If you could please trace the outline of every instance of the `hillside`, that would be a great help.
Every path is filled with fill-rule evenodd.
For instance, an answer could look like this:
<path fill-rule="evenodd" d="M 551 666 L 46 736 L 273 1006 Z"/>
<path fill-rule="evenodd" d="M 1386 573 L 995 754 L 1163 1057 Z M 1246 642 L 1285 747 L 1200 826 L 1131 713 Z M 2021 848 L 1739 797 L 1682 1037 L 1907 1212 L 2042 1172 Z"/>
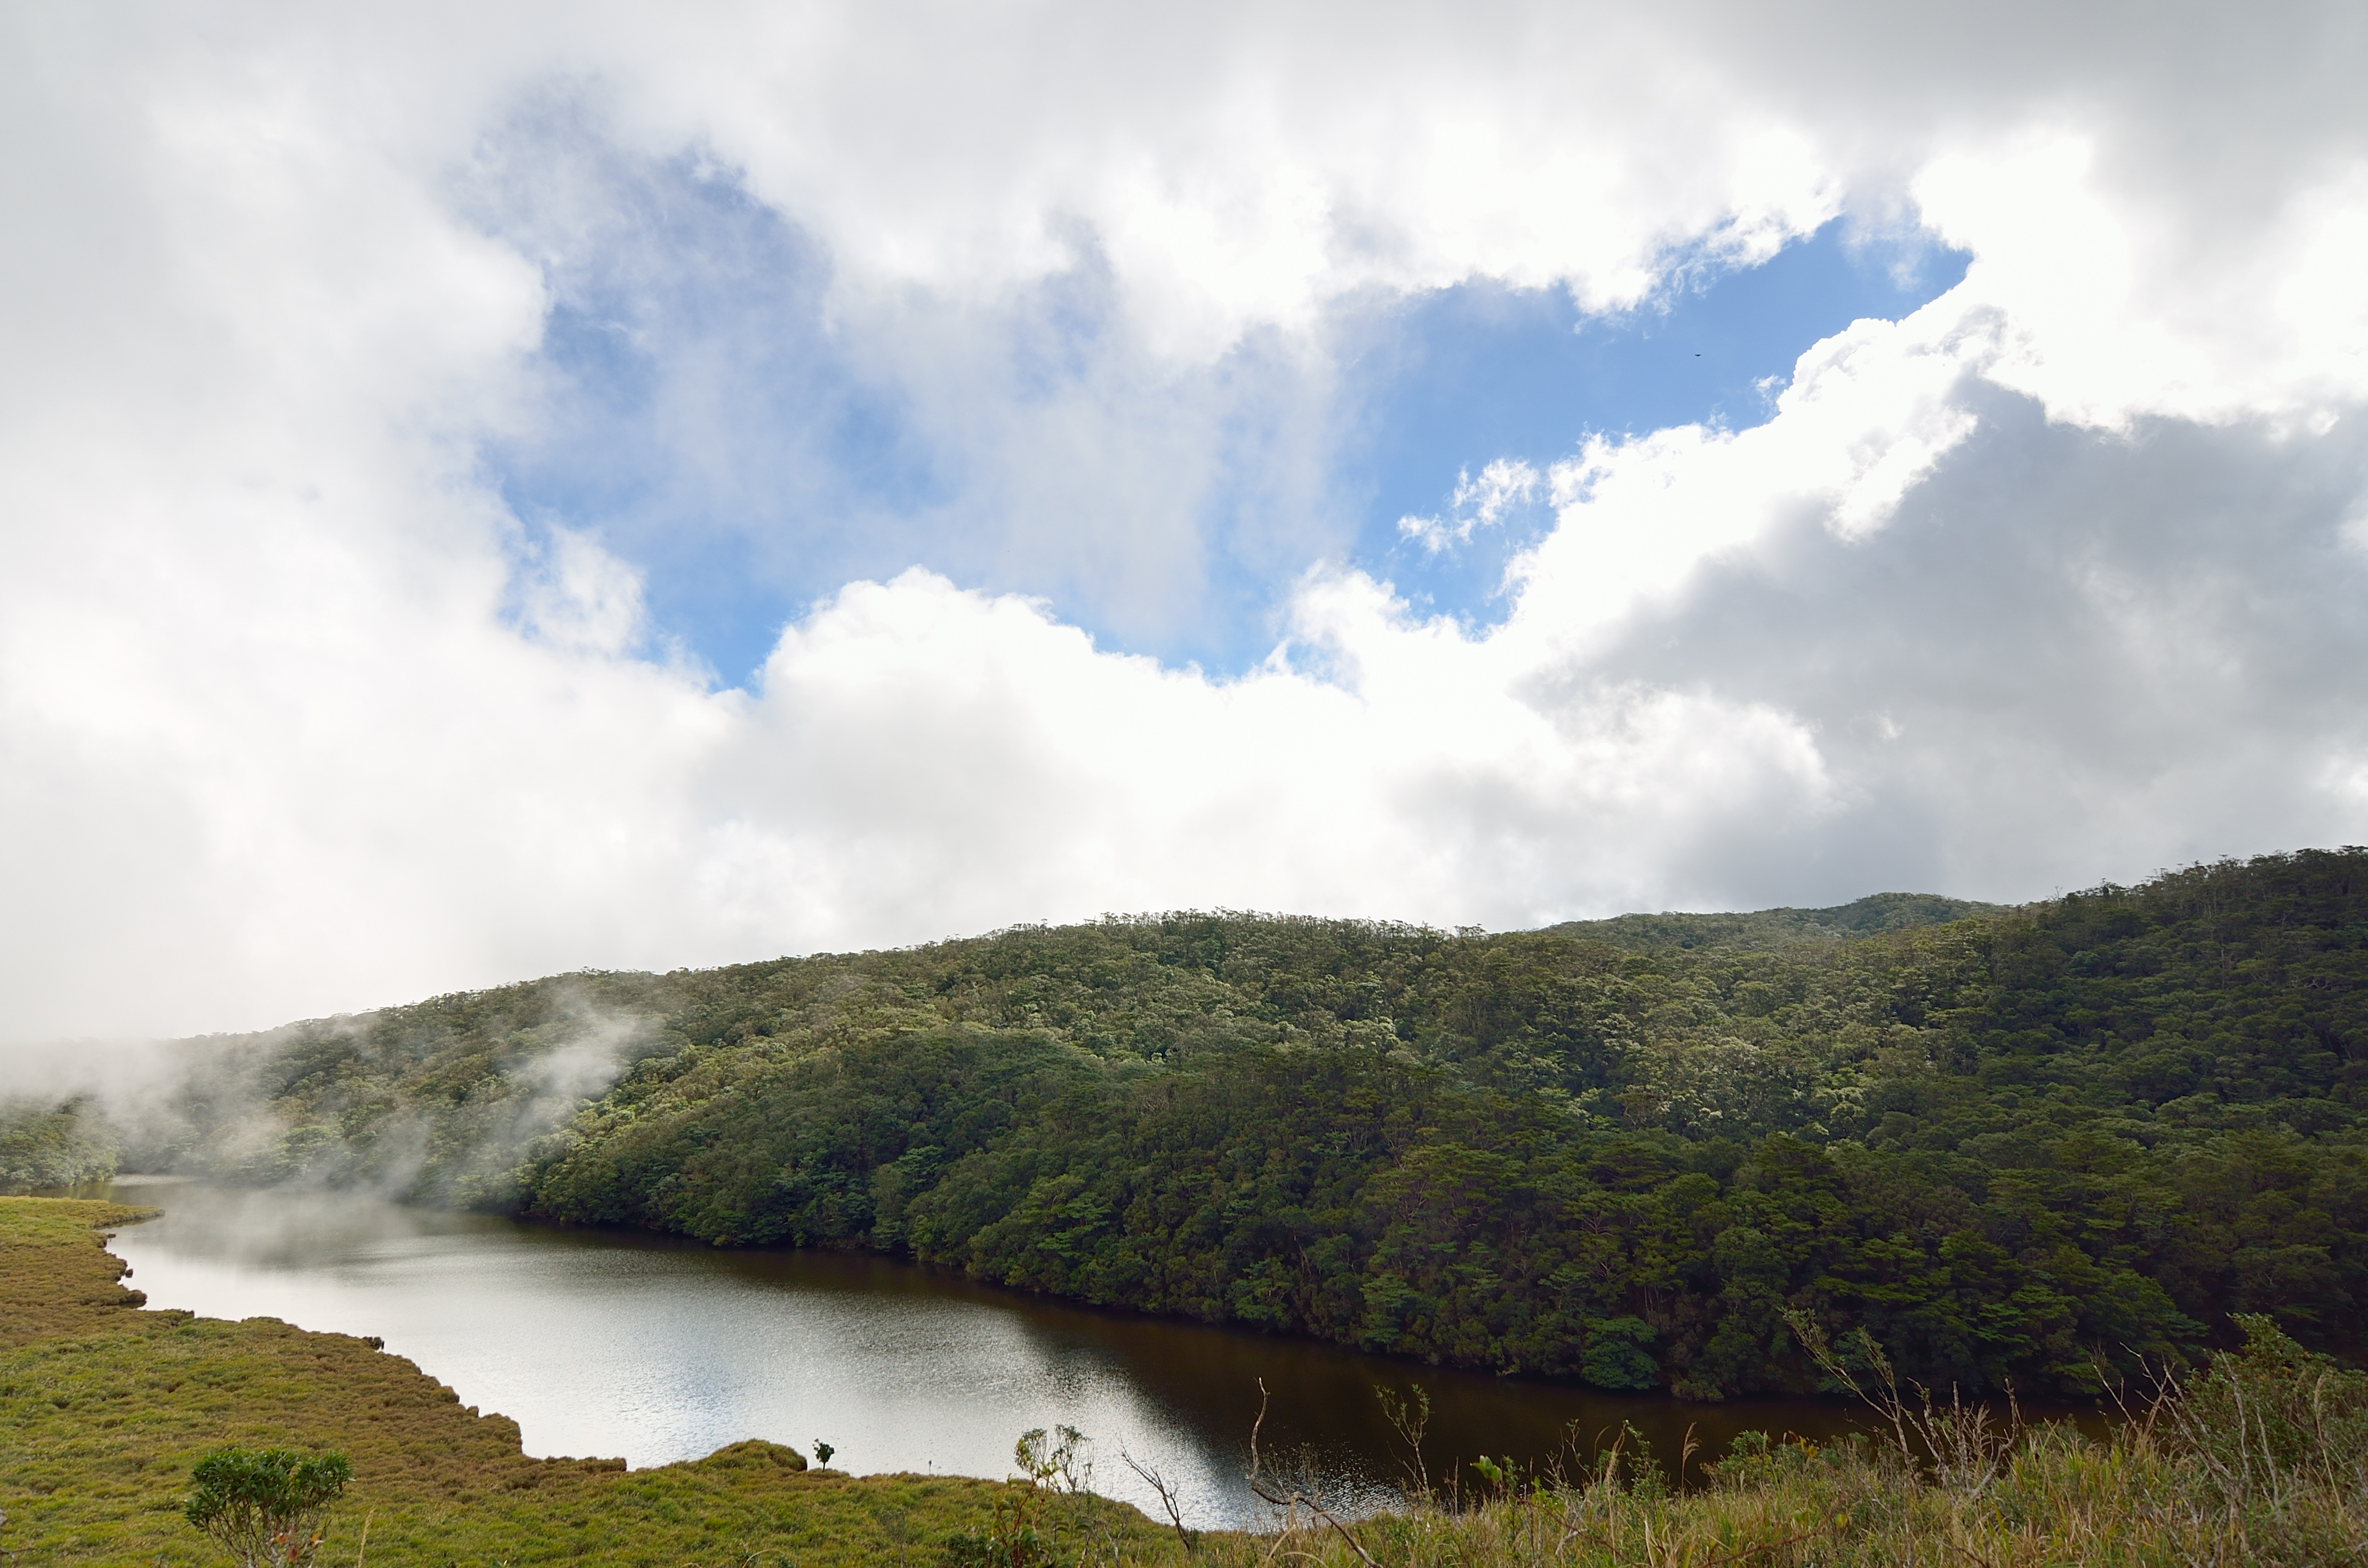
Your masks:
<path fill-rule="evenodd" d="M 1636 914 L 1593 921 L 1569 922 L 1547 927 L 1541 934 L 1596 941 L 1632 951 L 1718 948 L 1773 949 L 1839 941 L 1881 933 L 2006 913 L 2005 907 L 1928 894 L 1878 893 L 1837 907 L 1807 909 L 1785 907 L 1745 914 Z"/>
<path fill-rule="evenodd" d="M 175 1134 L 125 1157 L 251 1179 L 387 1183 L 416 1197 L 567 1221 L 643 1226 L 730 1244 L 866 1245 L 963 1267 L 982 1278 L 1098 1302 L 1304 1334 L 1426 1359 L 1715 1398 L 1818 1382 L 1778 1312 L 1789 1304 L 1873 1331 L 1907 1372 L 1934 1383 L 2083 1393 L 2100 1372 L 2230 1342 L 2229 1312 L 2267 1312 L 2302 1341 L 2355 1356 L 2368 1346 L 2368 1147 L 2360 1102 L 2368 1048 L 2368 850 L 2228 862 L 2009 911 L 1907 895 L 1748 916 L 1641 916 L 1500 937 L 1258 915 L 1170 915 L 669 975 L 580 974 L 206 1043 Z"/>

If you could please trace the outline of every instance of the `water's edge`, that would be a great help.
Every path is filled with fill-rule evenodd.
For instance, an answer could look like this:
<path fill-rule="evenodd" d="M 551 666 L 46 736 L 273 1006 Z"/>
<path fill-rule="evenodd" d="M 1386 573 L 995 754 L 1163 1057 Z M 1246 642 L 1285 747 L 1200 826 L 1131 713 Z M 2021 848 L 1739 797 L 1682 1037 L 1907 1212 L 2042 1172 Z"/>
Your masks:
<path fill-rule="evenodd" d="M 268 1315 L 307 1328 L 380 1337 L 477 1406 L 518 1420 L 529 1455 L 622 1455 L 637 1467 L 693 1459 L 746 1437 L 834 1446 L 839 1470 L 1007 1475 L 1019 1432 L 1068 1425 L 1096 1440 L 1096 1490 L 1156 1510 L 1156 1498 L 1120 1460 L 1121 1449 L 1180 1479 L 1191 1524 L 1223 1528 L 1254 1522 L 1260 1511 L 1242 1481 L 1262 1381 L 1270 1400 L 1259 1451 L 1351 1512 L 1387 1506 L 1414 1465 L 1438 1483 L 1471 1483 L 1474 1455 L 1570 1471 L 1626 1427 L 1668 1461 L 1713 1460 L 1745 1429 L 1831 1440 L 1861 1426 L 1851 1410 L 1815 1400 L 1752 1401 L 1710 1405 L 1432 1368 L 1315 1342 L 1057 1301 L 880 1254 L 714 1248 L 683 1238 L 412 1209 L 363 1194 L 221 1187 L 201 1181 L 120 1176 L 96 1194 L 165 1210 L 110 1241 L 154 1307 L 229 1318 Z M 1427 1394 L 1431 1412 L 1418 1461 L 1385 1422 L 1375 1386 Z"/>

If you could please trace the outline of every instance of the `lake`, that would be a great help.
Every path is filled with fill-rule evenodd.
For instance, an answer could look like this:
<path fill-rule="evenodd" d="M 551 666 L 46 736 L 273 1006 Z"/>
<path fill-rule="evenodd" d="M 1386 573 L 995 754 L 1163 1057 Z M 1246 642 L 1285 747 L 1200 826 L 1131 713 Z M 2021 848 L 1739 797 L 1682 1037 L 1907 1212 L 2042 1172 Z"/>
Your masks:
<path fill-rule="evenodd" d="M 1394 1500 L 1403 1458 L 1372 1390 L 1421 1385 L 1433 1407 L 1422 1450 L 1432 1475 L 1463 1474 L 1481 1452 L 1537 1464 L 1632 1423 L 1661 1455 L 1675 1457 L 1691 1431 L 1709 1457 L 1746 1428 L 1827 1438 L 1855 1425 L 1844 1408 L 1795 1400 L 1702 1405 L 1454 1371 L 1234 1330 L 1077 1307 L 977 1284 L 954 1272 L 870 1256 L 716 1248 L 647 1234 L 566 1229 L 404 1207 L 361 1194 L 233 1188 L 165 1178 L 119 1177 L 103 1195 L 164 1209 L 162 1219 L 123 1229 L 110 1244 L 151 1303 L 219 1318 L 275 1317 L 307 1329 L 377 1336 L 475 1406 L 517 1420 L 529 1455 L 621 1456 L 636 1468 L 697 1458 L 746 1437 L 835 1448 L 834 1467 L 854 1472 L 927 1471 L 1006 1476 L 1021 1431 L 1068 1424 L 1095 1440 L 1094 1489 L 1158 1511 L 1155 1495 L 1120 1460 L 1123 1449 L 1178 1482 L 1190 1524 L 1234 1528 L 1262 1517 L 1242 1478 L 1262 1379 L 1270 1398 L 1259 1450 L 1320 1483 L 1326 1503 L 1362 1512 Z"/>

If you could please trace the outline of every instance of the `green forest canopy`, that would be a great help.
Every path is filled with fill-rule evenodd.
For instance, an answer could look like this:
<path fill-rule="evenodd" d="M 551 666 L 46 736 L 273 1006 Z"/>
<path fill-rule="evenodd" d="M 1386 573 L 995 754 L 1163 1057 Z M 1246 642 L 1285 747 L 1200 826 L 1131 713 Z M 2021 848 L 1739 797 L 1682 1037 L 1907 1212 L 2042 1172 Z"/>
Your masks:
<path fill-rule="evenodd" d="M 1907 1374 L 1938 1385 L 2082 1394 L 2113 1370 L 2229 1341 L 2228 1313 L 2266 1312 L 2305 1343 L 2358 1357 L 2368 1313 L 2368 849 L 2226 861 L 2011 910 L 1889 894 L 1829 910 L 1631 917 L 1497 936 L 1361 922 L 1221 914 L 1126 918 L 878 952 L 653 975 L 586 972 L 205 1044 L 215 1069 L 190 1078 L 176 1133 L 125 1151 L 128 1161 L 256 1179 L 387 1183 L 413 1197 L 564 1221 L 648 1227 L 725 1244 L 876 1247 L 1086 1301 L 1250 1325 L 1440 1362 L 1712 1398 L 1816 1386 L 1782 1309 L 1870 1330 Z"/>

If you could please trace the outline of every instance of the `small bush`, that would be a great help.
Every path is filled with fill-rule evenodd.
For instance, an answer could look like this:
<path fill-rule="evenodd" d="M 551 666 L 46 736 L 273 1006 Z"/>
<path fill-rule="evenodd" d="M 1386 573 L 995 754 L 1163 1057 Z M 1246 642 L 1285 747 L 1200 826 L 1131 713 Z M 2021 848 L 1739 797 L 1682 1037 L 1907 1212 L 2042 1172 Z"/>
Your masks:
<path fill-rule="evenodd" d="M 351 1479 L 353 1467 L 340 1452 L 309 1456 L 286 1449 L 254 1450 L 230 1446 L 206 1454 L 192 1470 L 193 1491 L 183 1508 L 184 1517 L 226 1550 L 240 1568 L 304 1568 L 313 1562 L 321 1541 L 320 1520 Z"/>
<path fill-rule="evenodd" d="M 2170 1436 L 2233 1507 L 2282 1497 L 2301 1486 L 2358 1487 L 2368 1480 L 2368 1373 L 2341 1368 L 2328 1357 L 2304 1349 L 2262 1314 L 2232 1314 L 2245 1339 L 2240 1350 L 2214 1354 L 2204 1376 L 2190 1380 L 2177 1398 L 2161 1403 Z"/>

